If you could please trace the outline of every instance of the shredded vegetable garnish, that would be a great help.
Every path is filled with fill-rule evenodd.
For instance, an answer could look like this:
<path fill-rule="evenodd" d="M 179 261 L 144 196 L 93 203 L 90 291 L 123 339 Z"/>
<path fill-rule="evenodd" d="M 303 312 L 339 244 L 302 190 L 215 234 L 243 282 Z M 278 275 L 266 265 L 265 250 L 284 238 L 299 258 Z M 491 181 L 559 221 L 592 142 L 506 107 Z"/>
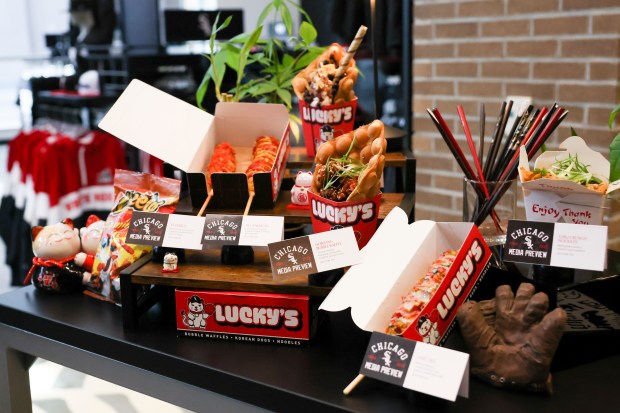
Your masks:
<path fill-rule="evenodd" d="M 338 158 L 329 157 L 323 166 L 319 170 L 317 180 L 319 183 L 320 195 L 326 198 L 338 201 L 344 201 L 356 187 L 360 175 L 367 166 L 357 159 L 348 157 L 355 145 L 355 139 L 354 137 L 346 153 Z"/>
<path fill-rule="evenodd" d="M 353 148 L 356 141 L 354 137 L 346 153 L 342 156 L 338 158 L 333 158 L 329 157 L 325 165 L 325 178 L 322 190 L 323 189 L 328 189 L 346 178 L 357 178 L 364 168 L 366 166 L 358 160 L 349 158 L 349 155 Z"/>
<path fill-rule="evenodd" d="M 541 168 L 534 169 L 533 173 L 538 173 L 542 176 L 546 176 L 550 173 L 562 179 L 573 181 L 582 185 L 597 184 L 601 184 L 602 180 L 594 176 L 587 168 L 591 165 L 586 165 L 578 160 L 578 155 L 573 156 L 569 154 L 567 159 L 558 160 L 548 167 L 547 169 Z"/>

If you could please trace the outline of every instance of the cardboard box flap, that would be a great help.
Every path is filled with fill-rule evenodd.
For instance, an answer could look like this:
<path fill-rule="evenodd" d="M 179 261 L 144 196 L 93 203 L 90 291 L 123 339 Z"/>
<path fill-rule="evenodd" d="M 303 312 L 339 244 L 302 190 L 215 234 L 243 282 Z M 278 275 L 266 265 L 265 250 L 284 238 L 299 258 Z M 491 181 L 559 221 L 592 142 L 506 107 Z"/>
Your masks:
<path fill-rule="evenodd" d="M 350 307 L 353 320 L 358 327 L 368 331 L 384 331 L 391 315 L 400 303 L 401 299 L 426 272 L 430 263 L 438 256 L 437 252 L 452 248 L 458 249 L 471 230 L 473 223 L 438 223 L 431 221 L 417 221 L 408 225 L 406 212 L 399 208 L 394 208 L 384 220 L 371 240 L 362 250 L 362 262 L 351 267 L 321 304 L 320 309 L 331 311 L 340 311 Z"/>
<path fill-rule="evenodd" d="M 331 311 L 340 311 L 351 307 L 352 318 L 358 326 L 365 326 L 368 322 L 377 308 L 381 305 L 383 298 L 397 281 L 402 271 L 409 264 L 410 256 L 403 252 L 403 245 L 407 245 L 407 251 L 414 251 L 422 246 L 434 223 L 430 221 L 417 221 L 409 227 L 406 213 L 401 209 L 397 207 L 388 214 L 367 245 L 361 250 L 362 262 L 351 267 L 321 304 L 320 309 Z M 396 248 L 393 244 L 400 244 Z M 395 239 L 397 233 L 399 238 Z"/>
<path fill-rule="evenodd" d="M 184 171 L 200 171 L 206 158 L 206 153 L 210 150 L 206 146 L 206 137 L 215 116 L 201 110 L 194 106 L 157 89 L 141 81 L 134 79 L 127 87 L 98 125 L 101 129 L 146 152 L 167 162 Z"/>

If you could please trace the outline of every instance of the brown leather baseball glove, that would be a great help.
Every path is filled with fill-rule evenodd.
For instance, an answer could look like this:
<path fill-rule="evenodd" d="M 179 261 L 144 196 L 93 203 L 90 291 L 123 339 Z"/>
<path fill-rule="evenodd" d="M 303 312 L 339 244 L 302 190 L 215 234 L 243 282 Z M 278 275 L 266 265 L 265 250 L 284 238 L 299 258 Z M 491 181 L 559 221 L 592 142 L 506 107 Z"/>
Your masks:
<path fill-rule="evenodd" d="M 498 387 L 552 393 L 552 384 L 550 370 L 550 365 L 564 330 L 566 322 L 566 312 L 559 308 L 547 313 L 549 303 L 547 294 L 541 292 L 536 293 L 532 284 L 522 283 L 514 296 L 510 286 L 504 285 L 497 288 L 495 299 L 484 302 L 467 301 L 457 310 L 457 317 L 463 337 L 470 352 L 471 370 L 473 375 Z"/>

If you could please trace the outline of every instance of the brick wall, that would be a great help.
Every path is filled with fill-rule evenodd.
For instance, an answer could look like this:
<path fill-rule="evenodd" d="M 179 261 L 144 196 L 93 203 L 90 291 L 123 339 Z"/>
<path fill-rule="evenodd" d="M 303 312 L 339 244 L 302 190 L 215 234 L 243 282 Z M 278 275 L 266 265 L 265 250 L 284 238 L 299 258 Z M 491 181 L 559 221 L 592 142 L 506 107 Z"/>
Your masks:
<path fill-rule="evenodd" d="M 481 101 L 486 105 L 486 137 L 490 138 L 501 102 L 507 96 L 522 95 L 532 97 L 535 106 L 550 106 L 556 101 L 571 112 L 548 143 L 548 147 L 555 148 L 562 139 L 569 136 L 569 126 L 574 127 L 591 146 L 607 155 L 609 144 L 619 128 L 612 132 L 607 128 L 607 119 L 611 110 L 620 99 L 620 1 L 614 0 L 415 0 L 414 11 L 414 149 L 418 162 L 416 206 L 416 219 L 432 219 L 438 221 L 460 220 L 462 182 L 462 173 L 424 110 L 428 107 L 438 107 L 460 143 L 466 148 L 465 139 L 457 116 L 456 105 L 463 105 L 474 135 L 478 136 L 478 108 Z"/>

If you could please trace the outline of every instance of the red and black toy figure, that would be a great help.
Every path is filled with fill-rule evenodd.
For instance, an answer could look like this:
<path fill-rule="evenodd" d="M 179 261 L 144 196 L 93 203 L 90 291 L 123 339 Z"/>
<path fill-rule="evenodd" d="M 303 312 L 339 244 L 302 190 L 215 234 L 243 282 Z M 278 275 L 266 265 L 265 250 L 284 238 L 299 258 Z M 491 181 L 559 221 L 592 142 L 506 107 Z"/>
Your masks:
<path fill-rule="evenodd" d="M 32 227 L 32 246 L 34 255 L 33 264 L 24 281 L 25 286 L 31 282 L 37 289 L 50 293 L 70 293 L 83 290 L 87 276 L 85 271 L 74 263 L 74 258 L 80 250 L 80 238 L 71 219 L 66 219 L 59 223 L 43 227 L 39 226 Z"/>

